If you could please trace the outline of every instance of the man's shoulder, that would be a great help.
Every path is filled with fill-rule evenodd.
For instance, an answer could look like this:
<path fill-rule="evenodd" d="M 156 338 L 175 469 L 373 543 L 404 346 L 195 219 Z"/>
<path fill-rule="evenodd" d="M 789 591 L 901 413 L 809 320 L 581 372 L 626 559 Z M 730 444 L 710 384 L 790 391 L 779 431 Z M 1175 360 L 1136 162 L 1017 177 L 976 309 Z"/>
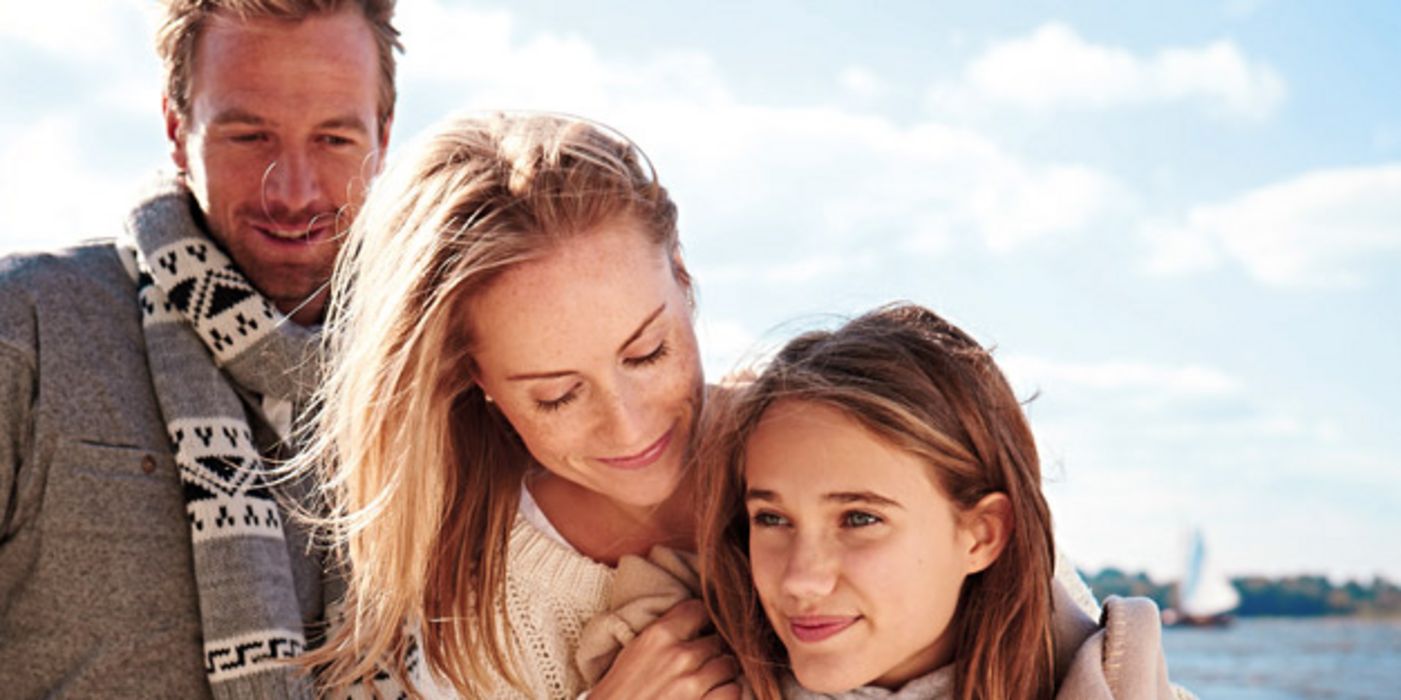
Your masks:
<path fill-rule="evenodd" d="M 129 304 L 134 316 L 137 305 L 136 288 L 122 263 L 113 240 L 92 241 L 51 251 L 18 253 L 0 257 L 0 343 L 19 348 L 34 348 L 41 319 L 90 318 L 94 313 L 111 317 L 111 311 Z"/>
<path fill-rule="evenodd" d="M 14 253 L 0 258 L 0 289 L 30 297 L 47 296 L 51 294 L 97 287 L 110 287 L 125 288 L 131 283 L 112 239 L 95 239 L 63 248 L 44 251 Z"/>

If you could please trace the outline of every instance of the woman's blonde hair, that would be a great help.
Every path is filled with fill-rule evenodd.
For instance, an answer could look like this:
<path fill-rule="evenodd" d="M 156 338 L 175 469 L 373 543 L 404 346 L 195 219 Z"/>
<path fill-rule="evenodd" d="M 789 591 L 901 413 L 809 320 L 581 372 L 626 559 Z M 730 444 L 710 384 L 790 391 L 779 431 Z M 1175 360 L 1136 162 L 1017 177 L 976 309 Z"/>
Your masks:
<path fill-rule="evenodd" d="M 296 466 L 318 472 L 330 514 L 326 521 L 338 553 L 348 559 L 344 624 L 308 662 L 321 665 L 323 682 L 333 688 L 370 677 L 379 661 L 404 656 L 404 624 L 420 626 L 424 655 L 436 673 L 468 698 L 497 674 L 517 686 L 511 631 L 502 614 L 508 540 L 524 474 L 532 459 L 505 419 L 473 382 L 472 325 L 467 302 L 507 269 L 545 254 L 558 242 L 622 220 L 638 226 L 660 250 L 679 255 L 675 207 L 644 156 L 630 141 L 596 124 L 558 115 L 497 114 L 452 120 L 390 167 L 374 187 L 351 229 L 336 268 L 326 330 L 328 373 L 308 428 L 309 444 Z M 684 267 L 675 267 L 678 281 L 689 288 Z"/>
<path fill-rule="evenodd" d="M 703 510 L 700 543 L 703 596 L 721 635 L 734 650 L 746 679 L 760 700 L 778 698 L 778 670 L 786 664 L 786 653 L 764 614 L 751 580 L 744 472 L 745 444 L 766 409 L 781 398 L 828 405 L 928 464 L 931 476 L 958 508 L 968 509 L 990 493 L 1004 492 L 1011 504 L 1012 524 L 1008 544 L 992 566 L 965 579 L 950 630 L 955 641 L 955 697 L 965 700 L 1016 700 L 1051 697 L 1053 680 L 1050 621 L 1054 551 L 1049 510 L 1041 493 L 1039 465 L 1033 438 L 1017 399 L 987 351 L 959 329 L 928 310 L 908 303 L 880 308 L 851 321 L 835 331 L 808 332 L 789 342 L 750 385 L 739 390 L 720 415 L 710 412 L 700 455 L 705 468 L 700 475 Z"/>

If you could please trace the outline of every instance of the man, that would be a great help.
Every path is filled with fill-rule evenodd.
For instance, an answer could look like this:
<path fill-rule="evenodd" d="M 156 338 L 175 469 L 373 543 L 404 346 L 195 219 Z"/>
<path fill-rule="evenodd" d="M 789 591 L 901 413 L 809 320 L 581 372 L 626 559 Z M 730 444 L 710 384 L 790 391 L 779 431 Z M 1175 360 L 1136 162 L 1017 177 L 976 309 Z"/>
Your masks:
<path fill-rule="evenodd" d="M 386 148 L 394 100 L 394 0 L 168 0 L 158 45 L 168 78 L 162 107 L 178 176 L 155 183 L 114 238 L 56 252 L 0 259 L 0 695 L 7 697 L 294 697 L 310 695 L 310 682 L 283 661 L 315 642 L 324 624 L 323 566 L 301 523 L 289 518 L 277 495 L 305 495 L 265 474 L 267 460 L 286 458 L 291 418 L 308 397 L 315 379 L 314 330 L 327 304 L 326 285 L 340 241 Z"/>

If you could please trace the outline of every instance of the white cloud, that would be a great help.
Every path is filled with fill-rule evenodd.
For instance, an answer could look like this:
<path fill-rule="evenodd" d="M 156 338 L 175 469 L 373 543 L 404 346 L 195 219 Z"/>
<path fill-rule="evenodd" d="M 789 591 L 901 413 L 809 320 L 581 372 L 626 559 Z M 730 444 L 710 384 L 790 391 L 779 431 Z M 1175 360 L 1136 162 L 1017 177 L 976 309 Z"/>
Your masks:
<path fill-rule="evenodd" d="M 975 131 L 934 123 L 903 125 L 879 115 L 824 106 L 776 107 L 744 103 L 733 94 L 714 60 L 702 52 L 662 49 L 642 60 L 613 60 L 579 38 L 542 33 L 523 36 L 508 14 L 422 3 L 406 6 L 401 20 L 408 52 L 403 62 L 404 102 L 442 102 L 448 95 L 461 108 L 547 108 L 588 115 L 614 125 L 637 140 L 650 154 L 681 205 L 683 234 L 692 250 L 728 244 L 733 256 L 771 260 L 780 265 L 764 278 L 803 276 L 793 261 L 794 251 L 817 248 L 845 258 L 863 251 L 941 253 L 973 241 L 997 252 L 1013 251 L 1036 240 L 1078 232 L 1109 213 L 1122 198 L 1123 188 L 1107 175 L 1077 164 L 1028 162 Z M 862 69 L 852 67 L 840 79 L 857 90 L 876 90 L 880 81 Z M 749 242 L 756 227 L 765 231 L 771 250 L 754 251 L 733 244 Z M 699 244 L 689 236 L 702 230 L 707 238 Z M 468 41 L 462 27 L 472 27 Z"/>
<path fill-rule="evenodd" d="M 758 336 L 750 330 L 741 322 L 728 319 L 711 319 L 702 314 L 696 325 L 698 341 L 703 351 L 704 374 L 709 382 L 718 382 L 727 375 L 746 366 L 752 361 L 758 359 L 754 355 L 758 350 Z"/>
<path fill-rule="evenodd" d="M 1227 0 L 1224 6 L 1226 16 L 1235 19 L 1247 19 L 1254 16 L 1267 4 L 1267 0 Z"/>
<path fill-rule="evenodd" d="M 709 267 L 705 282 L 722 284 L 740 281 L 761 281 L 768 284 L 787 287 L 804 284 L 819 284 L 838 275 L 875 269 L 878 261 L 877 256 L 869 251 L 851 256 L 820 254 L 803 257 L 792 257 L 775 261 L 748 261 Z"/>
<path fill-rule="evenodd" d="M 98 109 L 134 114 L 147 114 L 158 120 L 161 85 L 161 68 L 151 40 L 159 21 L 157 3 L 126 0 L 90 0 L 77 9 L 70 3 L 0 2 L 0 41 L 26 50 L 21 60 L 37 60 L 71 65 L 88 85 L 35 85 L 42 97 L 51 97 L 71 103 L 91 98 Z M 42 93 L 47 90 L 56 91 L 48 96 Z M 72 90 L 66 95 L 57 91 Z"/>
<path fill-rule="evenodd" d="M 1250 61 L 1232 41 L 1220 40 L 1202 46 L 1164 49 L 1150 56 L 1137 55 L 1125 48 L 1087 42 L 1065 23 L 1051 22 L 1038 27 L 1028 36 L 994 44 L 967 65 L 961 84 L 936 86 L 931 99 L 946 106 L 974 102 L 1011 105 L 1032 110 L 1075 109 L 1099 109 L 1136 104 L 1193 101 L 1223 113 L 1250 118 L 1261 118 L 1270 115 L 1286 97 L 1285 81 L 1267 63 Z"/>
<path fill-rule="evenodd" d="M 884 94 L 889 88 L 879 76 L 860 66 L 849 66 L 840 71 L 837 76 L 837 83 L 848 93 L 856 97 L 868 99 L 878 97 Z"/>
<path fill-rule="evenodd" d="M 85 238 L 117 234 L 130 195 L 140 183 L 129 180 L 106 178 L 94 173 L 92 164 L 79 147 L 80 123 L 75 117 L 48 118 L 18 132 L 7 134 L 8 139 L 0 142 L 0 252 L 53 247 Z"/>
<path fill-rule="evenodd" d="M 474 109 L 544 109 L 570 111 L 592 116 L 624 97 L 645 95 L 649 100 L 661 100 L 673 95 L 704 96 L 715 86 L 716 76 L 707 56 L 691 51 L 663 50 L 645 62 L 610 63 L 588 42 L 578 37 L 539 33 L 523 38 L 516 30 L 514 17 L 506 10 L 483 10 L 428 1 L 403 5 L 396 20 L 408 48 L 400 63 L 400 80 L 410 91 L 415 83 L 432 92 L 455 88 L 462 107 Z"/>
<path fill-rule="evenodd" d="M 1316 171 L 1256 189 L 1225 202 L 1191 208 L 1179 221 L 1150 223 L 1143 232 L 1153 249 L 1150 265 L 1157 272 L 1172 273 L 1210 268 L 1233 259 L 1259 281 L 1277 286 L 1331 286 L 1360 284 L 1365 277 L 1360 268 L 1379 255 L 1401 254 L 1401 163 L 1377 166 Z"/>
<path fill-rule="evenodd" d="M 122 34 L 112 29 L 140 12 L 135 3 L 118 0 L 90 0 L 78 9 L 69 3 L 29 2 L 18 1 L 0 3 L 0 37 L 39 49 L 55 55 L 90 60 L 113 55 L 119 47 Z"/>
<path fill-rule="evenodd" d="M 1097 363 L 1060 362 L 1027 355 L 1011 355 L 997 358 L 998 364 L 1017 386 L 1029 388 L 1040 387 L 1043 391 L 1054 387 L 1057 392 L 1070 393 L 1085 391 L 1147 393 L 1172 397 L 1221 398 L 1239 394 L 1242 388 L 1239 381 L 1221 370 L 1198 365 L 1169 366 L 1140 362 L 1116 361 Z"/>

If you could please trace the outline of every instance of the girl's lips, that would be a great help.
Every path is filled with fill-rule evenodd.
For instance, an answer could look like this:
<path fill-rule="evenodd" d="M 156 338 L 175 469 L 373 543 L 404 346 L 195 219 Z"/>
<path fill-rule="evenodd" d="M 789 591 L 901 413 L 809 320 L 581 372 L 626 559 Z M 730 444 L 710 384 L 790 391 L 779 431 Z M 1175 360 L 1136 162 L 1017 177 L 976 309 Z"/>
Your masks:
<path fill-rule="evenodd" d="M 611 467 L 628 470 L 634 470 L 641 469 L 650 465 L 659 459 L 666 451 L 670 444 L 674 431 L 674 426 L 651 445 L 634 455 L 614 458 L 598 458 L 602 462 Z"/>
<path fill-rule="evenodd" d="M 860 616 L 807 616 L 801 617 L 789 618 L 789 627 L 794 637 L 805 643 L 816 643 L 831 637 L 843 631 L 859 620 Z"/>

